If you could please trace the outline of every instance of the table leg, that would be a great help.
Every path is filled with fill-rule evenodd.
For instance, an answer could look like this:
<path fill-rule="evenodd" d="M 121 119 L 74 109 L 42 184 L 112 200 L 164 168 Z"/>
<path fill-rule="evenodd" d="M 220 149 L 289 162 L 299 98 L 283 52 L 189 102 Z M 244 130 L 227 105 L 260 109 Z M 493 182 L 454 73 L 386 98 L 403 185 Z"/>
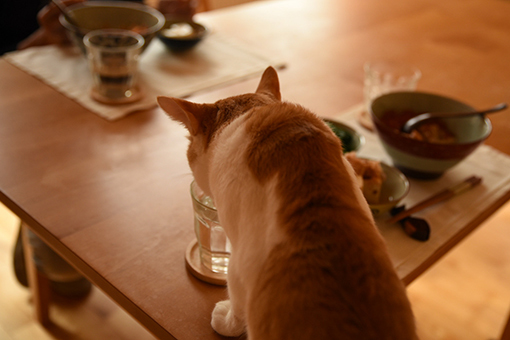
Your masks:
<path fill-rule="evenodd" d="M 510 340 L 510 314 L 507 321 L 507 322 L 502 333 L 501 338 L 500 340 Z"/>
<path fill-rule="evenodd" d="M 50 295 L 51 294 L 50 287 L 50 281 L 43 273 L 38 270 L 33 260 L 32 248 L 29 241 L 27 232 L 28 226 L 22 221 L 22 233 L 23 245 L 25 256 L 25 260 L 29 286 L 31 291 L 37 320 L 44 326 L 48 326 L 50 323 L 49 313 Z"/>

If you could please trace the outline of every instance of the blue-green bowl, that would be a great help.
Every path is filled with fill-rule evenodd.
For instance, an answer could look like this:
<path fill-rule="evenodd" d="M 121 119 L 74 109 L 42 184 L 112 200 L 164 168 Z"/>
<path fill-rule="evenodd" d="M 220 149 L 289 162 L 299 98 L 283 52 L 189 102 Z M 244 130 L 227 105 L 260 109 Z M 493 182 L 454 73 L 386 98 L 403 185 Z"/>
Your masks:
<path fill-rule="evenodd" d="M 331 119 L 322 118 L 326 123 L 332 130 L 335 134 L 341 140 L 344 153 L 349 152 L 357 151 L 364 145 L 365 141 L 365 137 L 351 127 L 347 125 Z"/>

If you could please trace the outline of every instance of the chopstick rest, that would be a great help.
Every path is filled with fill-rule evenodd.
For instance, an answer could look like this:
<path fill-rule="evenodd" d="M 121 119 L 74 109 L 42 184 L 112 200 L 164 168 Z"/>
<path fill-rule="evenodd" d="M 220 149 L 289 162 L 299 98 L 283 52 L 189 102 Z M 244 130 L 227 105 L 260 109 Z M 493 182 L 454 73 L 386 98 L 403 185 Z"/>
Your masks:
<path fill-rule="evenodd" d="M 431 229 L 427 221 L 421 218 L 417 218 L 408 216 L 409 217 L 405 217 L 399 221 L 405 233 L 412 238 L 421 241 L 427 241 L 430 237 Z M 405 206 L 400 206 L 392 209 L 390 212 L 393 216 L 405 210 Z"/>
<path fill-rule="evenodd" d="M 419 241 L 427 241 L 430 237 L 430 227 L 427 221 L 420 218 L 408 217 L 400 221 L 401 224 L 404 230 L 410 237 Z"/>

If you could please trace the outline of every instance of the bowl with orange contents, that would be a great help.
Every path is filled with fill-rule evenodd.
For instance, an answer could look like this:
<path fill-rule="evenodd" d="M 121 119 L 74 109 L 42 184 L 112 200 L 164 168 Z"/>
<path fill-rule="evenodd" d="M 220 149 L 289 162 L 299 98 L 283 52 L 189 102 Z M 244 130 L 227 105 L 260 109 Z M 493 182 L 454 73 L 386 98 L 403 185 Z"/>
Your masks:
<path fill-rule="evenodd" d="M 393 164 L 405 174 L 410 177 L 422 179 L 435 179 L 440 177 L 444 172 L 458 164 L 478 148 L 491 133 L 492 127 L 490 120 L 482 115 L 447 118 L 435 118 L 425 122 L 409 133 L 403 132 L 402 128 L 406 121 L 422 113 L 435 112 L 472 112 L 476 110 L 467 104 L 451 98 L 435 94 L 422 92 L 394 92 L 380 96 L 373 101 L 370 108 L 370 113 L 376 130 L 383 147 L 392 160 Z"/>

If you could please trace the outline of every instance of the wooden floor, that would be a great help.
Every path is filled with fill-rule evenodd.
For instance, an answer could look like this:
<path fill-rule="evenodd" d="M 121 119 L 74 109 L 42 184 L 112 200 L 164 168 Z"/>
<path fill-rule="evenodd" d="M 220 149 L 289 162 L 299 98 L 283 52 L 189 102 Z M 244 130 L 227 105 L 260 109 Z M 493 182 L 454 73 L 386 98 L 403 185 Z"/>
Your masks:
<path fill-rule="evenodd" d="M 498 338 L 510 308 L 510 214 L 510 204 L 502 209 L 489 221 L 483 225 L 464 242 L 451 252 L 434 267 L 409 286 L 408 290 L 417 320 L 421 340 L 485 340 Z M 18 219 L 0 204 L 0 340 L 7 340 L 90 340 L 147 340 L 155 338 L 100 291 L 94 288 L 91 294 L 85 299 L 81 301 L 59 300 L 54 303 L 50 312 L 55 325 L 49 330 L 43 328 L 34 321 L 28 290 L 18 284 L 14 276 L 12 265 L 12 251 L 18 229 Z"/>

